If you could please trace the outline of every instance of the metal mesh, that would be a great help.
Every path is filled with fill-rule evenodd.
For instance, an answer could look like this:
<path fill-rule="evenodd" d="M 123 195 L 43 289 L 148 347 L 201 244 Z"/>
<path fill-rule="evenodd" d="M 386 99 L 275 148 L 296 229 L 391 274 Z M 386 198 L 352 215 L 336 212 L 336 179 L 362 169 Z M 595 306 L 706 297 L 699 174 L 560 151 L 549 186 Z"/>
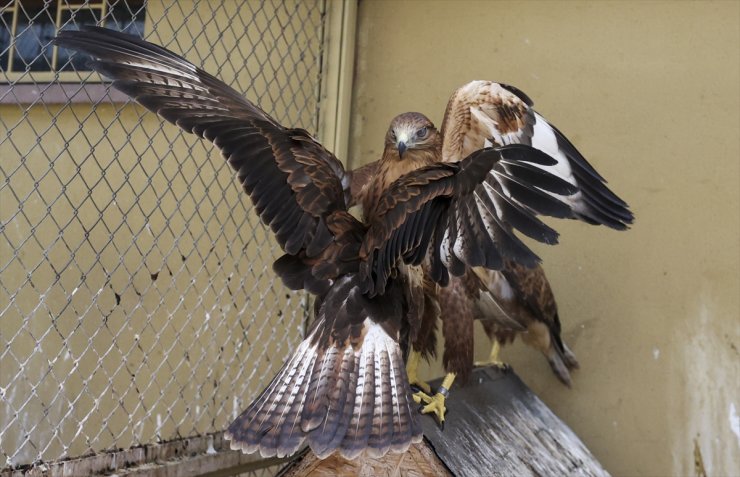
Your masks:
<path fill-rule="evenodd" d="M 99 84 L 99 75 L 75 71 L 79 66 L 54 53 L 44 28 L 33 28 L 34 23 L 54 21 L 56 27 L 70 28 L 87 18 L 125 29 L 130 19 L 144 23 L 144 37 L 175 51 L 241 91 L 283 123 L 317 132 L 325 3 L 321 1 L 205 1 L 151 0 L 145 3 L 128 1 L 89 2 L 2 0 L 0 26 L 0 61 L 13 54 L 8 46 L 22 34 L 38 43 L 34 58 L 21 57 L 21 67 L 4 61 L 0 83 L 0 442 L 4 466 L 24 465 L 222 430 L 268 382 L 300 338 L 305 312 L 304 296 L 287 293 L 269 269 L 279 250 L 258 220 L 227 164 L 210 144 L 182 132 L 138 106 L 120 99 Z"/>

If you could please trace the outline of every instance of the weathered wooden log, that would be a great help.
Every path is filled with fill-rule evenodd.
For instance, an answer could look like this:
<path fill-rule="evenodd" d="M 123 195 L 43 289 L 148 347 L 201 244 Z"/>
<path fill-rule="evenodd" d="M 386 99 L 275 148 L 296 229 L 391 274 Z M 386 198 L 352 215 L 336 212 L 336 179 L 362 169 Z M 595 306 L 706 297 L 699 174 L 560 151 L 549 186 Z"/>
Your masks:
<path fill-rule="evenodd" d="M 308 452 L 283 469 L 281 476 L 423 476 L 453 475 L 460 476 L 566 476 L 601 477 L 609 475 L 578 438 L 512 371 L 502 371 L 497 368 L 481 368 L 474 371 L 467 386 L 453 388 L 447 407 L 449 414 L 443 431 L 430 416 L 423 416 L 422 421 L 425 437 L 424 443 L 414 446 L 404 454 L 390 454 L 380 459 L 364 457 L 349 461 L 335 455 L 321 461 Z M 433 382 L 433 389 L 440 382 Z"/>
<path fill-rule="evenodd" d="M 297 477 L 301 476 L 322 477 L 349 476 L 375 477 L 388 476 L 420 477 L 433 476 L 439 476 L 443 477 L 452 475 L 440 460 L 426 443 L 412 445 L 407 452 L 400 454 L 389 453 L 381 459 L 374 459 L 362 457 L 350 461 L 334 454 L 323 460 L 317 458 L 313 453 L 307 452 L 283 469 L 280 473 L 279 477 Z"/>

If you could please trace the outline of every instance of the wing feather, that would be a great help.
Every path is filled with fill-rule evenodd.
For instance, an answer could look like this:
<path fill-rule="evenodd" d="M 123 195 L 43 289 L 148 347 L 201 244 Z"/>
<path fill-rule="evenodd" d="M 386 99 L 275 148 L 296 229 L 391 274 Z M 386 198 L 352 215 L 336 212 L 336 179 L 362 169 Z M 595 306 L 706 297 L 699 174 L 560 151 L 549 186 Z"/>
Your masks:
<path fill-rule="evenodd" d="M 538 181 L 538 188 L 568 205 L 567 216 L 593 224 L 598 224 L 621 230 L 626 228 L 635 220 L 626 203 L 608 188 L 605 180 L 591 165 L 567 138 L 532 108 L 533 104 L 530 98 L 516 87 L 487 81 L 473 81 L 456 90 L 448 103 L 441 131 L 443 135 L 443 162 L 457 162 L 488 145 L 499 146 L 518 144 L 531 145 L 555 159 L 554 164 L 537 164 L 527 167 L 528 171 L 521 171 L 516 174 L 524 181 L 537 181 L 532 175 L 544 170 L 552 174 L 548 182 Z M 577 193 L 557 191 L 564 184 L 556 182 L 555 177 L 572 186 Z"/>
<path fill-rule="evenodd" d="M 445 284 L 449 273 L 460 277 L 469 267 L 501 268 L 502 258 L 507 257 L 529 266 L 536 264 L 539 259 L 514 233 L 513 225 L 522 227 L 525 234 L 546 243 L 555 243 L 558 235 L 535 217 L 535 213 L 564 217 L 569 206 L 537 186 L 565 192 L 573 191 L 572 187 L 552 177 L 546 172 L 531 174 L 529 167 L 503 167 L 500 162 L 515 166 L 518 161 L 547 164 L 555 162 L 539 151 L 525 145 L 513 145 L 504 147 L 479 150 L 458 163 L 438 163 L 406 174 L 393 183 L 378 203 L 360 249 L 360 271 L 366 281 L 363 290 L 370 296 L 382 294 L 394 268 L 401 261 L 418 266 L 431 250 L 431 274 L 438 283 Z M 519 171 L 526 171 L 532 183 L 517 176 Z M 513 217 L 513 224 L 506 220 Z"/>
<path fill-rule="evenodd" d="M 112 85 L 167 121 L 214 144 L 235 171 L 239 181 L 252 200 L 262 221 L 271 228 L 284 251 L 293 256 L 304 251 L 310 258 L 322 254 L 332 241 L 332 233 L 327 229 L 323 218 L 331 213 L 348 210 L 343 184 L 349 182 L 341 163 L 304 130 L 285 128 L 266 113 L 227 85 L 169 50 L 127 34 L 93 26 L 84 26 L 78 31 L 61 31 L 55 39 L 57 45 L 89 54 L 91 68 L 114 81 Z"/>

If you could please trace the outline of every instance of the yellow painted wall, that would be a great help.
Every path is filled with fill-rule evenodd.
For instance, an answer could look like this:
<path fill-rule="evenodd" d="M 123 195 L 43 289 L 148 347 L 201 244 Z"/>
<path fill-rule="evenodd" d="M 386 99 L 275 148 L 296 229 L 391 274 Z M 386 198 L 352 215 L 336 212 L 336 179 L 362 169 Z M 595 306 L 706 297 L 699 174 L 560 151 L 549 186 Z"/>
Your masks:
<path fill-rule="evenodd" d="M 559 302 L 565 337 L 583 365 L 574 375 L 574 389 L 567 389 L 554 379 L 544 358 L 517 342 L 502 355 L 547 404 L 577 432 L 613 475 L 694 475 L 695 442 L 701 451 L 708 476 L 736 475 L 740 470 L 740 248 L 740 2 L 528 2 L 410 1 L 360 1 L 350 158 L 354 166 L 378 158 L 389 119 L 402 111 L 419 110 L 440 124 L 447 99 L 453 89 L 472 79 L 489 79 L 516 85 L 534 99 L 536 108 L 563 131 L 606 178 L 615 191 L 628 201 L 638 218 L 632 230 L 621 233 L 576 223 L 555 223 L 563 235 L 559 247 L 537 246 Z M 486 340 L 480 339 L 477 357 L 487 356 Z M 442 369 L 433 365 L 427 375 L 439 375 Z M 454 391 L 450 408 L 454 419 Z"/>
<path fill-rule="evenodd" d="M 133 104 L 45 104 L 43 100 L 30 108 L 25 104 L 0 105 L 1 212 L 0 259 L 0 467 L 82 455 L 86 453 L 223 430 L 271 379 L 291 347 L 298 342 L 304 318 L 303 294 L 288 292 L 275 278 L 270 266 L 280 250 L 255 215 L 250 202 L 216 149 Z M 324 2 L 287 2 L 262 5 L 234 0 L 203 2 L 161 0 L 148 2 L 146 31 L 150 40 L 167 46 L 226 81 L 285 123 L 316 131 Z"/>

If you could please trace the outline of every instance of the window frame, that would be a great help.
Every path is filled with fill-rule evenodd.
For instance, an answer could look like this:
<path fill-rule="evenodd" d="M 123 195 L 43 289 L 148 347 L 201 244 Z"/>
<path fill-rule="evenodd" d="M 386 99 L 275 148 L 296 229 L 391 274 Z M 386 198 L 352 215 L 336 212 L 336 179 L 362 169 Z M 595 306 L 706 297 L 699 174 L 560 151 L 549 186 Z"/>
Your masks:
<path fill-rule="evenodd" d="M 0 104 L 33 104 L 43 97 L 44 104 L 81 103 L 92 103 L 107 99 L 114 103 L 125 103 L 129 98 L 124 94 L 109 88 L 99 75 L 91 71 L 61 71 L 57 70 L 45 71 L 13 71 L 12 67 L 15 44 L 14 38 L 17 31 L 18 19 L 21 12 L 20 0 L 13 0 L 3 9 L 3 13 L 12 13 L 10 34 L 11 43 L 8 49 L 7 71 L 3 70 L 4 79 L 0 83 Z M 105 26 L 108 20 L 107 15 L 111 0 L 56 0 L 55 28 L 56 32 L 68 24 L 62 24 L 61 20 L 64 11 L 71 11 L 83 7 L 99 9 L 101 21 L 95 24 Z M 52 45 L 52 67 L 58 67 L 58 46 Z M 141 10 L 144 14 L 144 30 L 142 34 L 146 31 L 146 20 L 147 0 L 142 0 Z"/>
<path fill-rule="evenodd" d="M 12 12 L 11 33 L 11 42 L 8 52 L 8 69 L 3 71 L 6 80 L 0 83 L 0 87 L 9 85 L 18 87 L 24 85 L 33 85 L 35 90 L 52 82 L 69 83 L 103 83 L 96 75 L 91 76 L 92 71 L 62 71 L 55 69 L 48 71 L 30 71 L 26 70 L 18 71 L 13 71 L 13 56 L 15 48 L 15 39 L 17 32 L 19 14 L 21 13 L 20 0 L 13 0 L 3 11 L 3 13 Z M 55 32 L 60 31 L 67 23 L 62 24 L 62 16 L 64 11 L 73 11 L 84 7 L 96 10 L 100 13 L 101 21 L 95 23 L 100 26 L 105 26 L 109 20 L 106 16 L 108 12 L 110 0 L 91 0 L 87 3 L 83 0 L 56 0 L 56 12 L 54 22 Z M 58 46 L 52 44 L 51 68 L 58 68 L 64 65 L 58 65 Z M 142 10 L 146 13 L 146 1 L 142 0 Z"/>

